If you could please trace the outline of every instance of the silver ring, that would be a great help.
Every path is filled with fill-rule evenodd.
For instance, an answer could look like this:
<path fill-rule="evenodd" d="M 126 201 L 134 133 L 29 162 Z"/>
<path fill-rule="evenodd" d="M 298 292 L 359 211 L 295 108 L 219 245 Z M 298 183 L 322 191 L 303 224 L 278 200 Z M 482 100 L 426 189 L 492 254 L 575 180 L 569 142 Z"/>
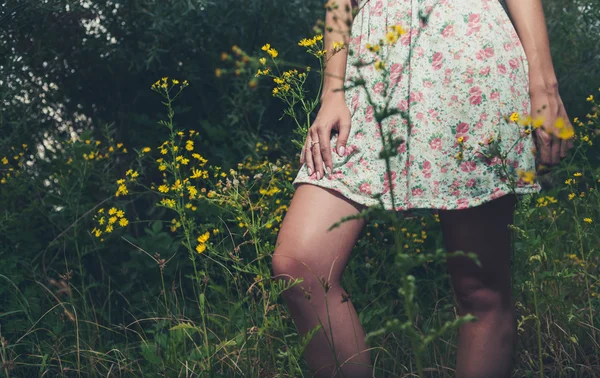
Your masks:
<path fill-rule="evenodd" d="M 311 143 L 310 147 L 311 149 L 314 145 L 320 143 L 317 141 L 318 142 L 311 141 Z"/>

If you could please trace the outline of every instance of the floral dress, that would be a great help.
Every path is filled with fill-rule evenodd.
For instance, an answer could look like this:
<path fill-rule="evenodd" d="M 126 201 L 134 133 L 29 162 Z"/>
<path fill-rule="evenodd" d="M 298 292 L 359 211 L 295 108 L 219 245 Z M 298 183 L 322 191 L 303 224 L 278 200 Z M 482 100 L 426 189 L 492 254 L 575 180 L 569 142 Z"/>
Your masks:
<path fill-rule="evenodd" d="M 351 114 L 351 129 L 344 156 L 340 157 L 336 151 L 337 132 L 333 131 L 330 140 L 334 171 L 317 181 L 316 174 L 308 175 L 306 164 L 301 167 L 292 184 L 308 183 L 336 191 L 352 201 L 367 206 L 377 205 L 382 202 L 385 209 L 403 211 L 405 215 L 436 213 L 441 210 L 470 208 L 513 192 L 518 195 L 537 192 L 541 189 L 539 182 L 519 173 L 526 172 L 535 173 L 534 136 L 525 132 L 523 126 L 506 118 L 515 112 L 523 116 L 531 114 L 529 91 L 529 69 L 526 55 L 514 28 L 499 0 L 361 0 L 352 27 L 346 71 L 346 84 L 362 76 L 367 87 L 354 87 L 345 91 L 345 99 Z M 385 160 L 379 157 L 382 150 L 382 131 L 402 141 L 396 147 L 397 154 L 390 159 L 390 175 L 388 179 Z M 377 124 L 373 104 L 382 105 L 386 102 L 409 116 L 395 114 Z M 378 58 L 384 62 L 384 68 L 372 64 L 357 68 L 354 63 L 372 61 L 378 56 L 369 45 L 375 45 L 384 40 Z M 405 32 L 392 44 L 386 43 L 386 35 L 394 25 L 400 25 Z M 426 23 L 421 20 L 420 15 L 430 15 Z M 386 79 L 390 89 L 385 98 Z"/>

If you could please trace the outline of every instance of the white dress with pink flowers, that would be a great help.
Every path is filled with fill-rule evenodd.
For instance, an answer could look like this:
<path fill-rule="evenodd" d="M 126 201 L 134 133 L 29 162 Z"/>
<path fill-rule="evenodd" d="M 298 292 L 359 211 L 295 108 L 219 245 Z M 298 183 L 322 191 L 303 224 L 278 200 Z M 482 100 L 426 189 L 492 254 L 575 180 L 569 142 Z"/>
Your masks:
<path fill-rule="evenodd" d="M 309 176 L 304 163 L 292 184 L 296 187 L 303 182 L 334 190 L 356 203 L 369 206 L 379 204 L 378 195 L 385 208 L 414 214 L 443 209 L 461 209 L 476 206 L 509 193 L 523 194 L 537 192 L 541 189 L 538 182 L 521 178 L 518 172 L 535 172 L 534 138 L 516 123 L 505 119 L 514 112 L 524 115 L 531 114 L 529 91 L 528 62 L 518 36 L 506 12 L 498 0 L 362 0 L 353 23 L 346 74 L 347 85 L 360 76 L 366 80 L 366 88 L 375 106 L 381 106 L 389 99 L 390 106 L 408 114 L 409 122 L 399 114 L 386 118 L 379 126 L 375 120 L 375 110 L 362 86 L 349 89 L 344 94 L 351 113 L 351 130 L 344 157 L 340 157 L 335 151 L 337 132 L 333 132 L 330 140 L 334 168 L 332 174 L 318 180 L 315 173 Z M 373 64 L 358 69 L 354 64 L 359 61 L 367 62 L 377 58 L 377 54 L 367 49 L 367 44 L 378 44 L 393 25 L 400 25 L 406 32 L 392 45 L 384 44 L 379 54 L 386 67 L 378 70 Z M 396 149 L 398 154 L 391 158 L 391 178 L 387 178 L 385 160 L 378 157 L 383 147 L 380 129 L 402 140 Z M 425 25 L 419 18 L 419 12 L 430 17 Z M 388 97 L 383 96 L 388 83 Z"/>

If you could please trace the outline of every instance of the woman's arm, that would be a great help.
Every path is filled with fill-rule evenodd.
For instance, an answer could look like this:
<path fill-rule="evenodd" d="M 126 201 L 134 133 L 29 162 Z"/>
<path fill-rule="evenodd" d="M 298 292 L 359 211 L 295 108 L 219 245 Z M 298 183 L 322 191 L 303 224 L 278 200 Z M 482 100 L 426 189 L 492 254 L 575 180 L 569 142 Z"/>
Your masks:
<path fill-rule="evenodd" d="M 323 92 L 322 90 L 321 101 L 326 97 L 333 96 L 343 96 L 343 91 L 333 91 L 342 87 L 344 83 L 345 74 L 347 61 L 350 26 L 353 20 L 352 7 L 352 0 L 330 0 L 326 5 L 325 29 L 324 38 L 324 47 L 327 51 L 327 58 L 324 71 Z M 333 42 L 344 42 L 345 48 L 332 55 L 334 51 Z"/>
<path fill-rule="evenodd" d="M 558 83 L 552 62 L 545 18 L 541 0 L 505 0 L 511 17 L 526 54 L 529 66 L 530 93 L 553 91 L 558 89 Z"/>

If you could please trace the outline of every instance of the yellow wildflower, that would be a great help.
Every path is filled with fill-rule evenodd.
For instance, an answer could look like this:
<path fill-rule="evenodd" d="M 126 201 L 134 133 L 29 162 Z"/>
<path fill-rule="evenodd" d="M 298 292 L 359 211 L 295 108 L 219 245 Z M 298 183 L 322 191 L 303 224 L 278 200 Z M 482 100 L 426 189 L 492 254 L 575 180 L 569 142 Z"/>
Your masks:
<path fill-rule="evenodd" d="M 169 187 L 168 186 L 163 184 L 158 187 L 158 190 L 163 193 L 167 193 L 169 191 Z"/>
<path fill-rule="evenodd" d="M 150 147 L 146 147 L 142 149 L 143 154 L 144 153 L 147 153 L 151 151 L 151 148 Z"/>
<path fill-rule="evenodd" d="M 197 239 L 198 243 L 206 243 L 208 240 L 210 236 L 210 234 L 207 230 L 204 234 L 200 235 Z"/>
<path fill-rule="evenodd" d="M 129 221 L 125 218 L 121 218 L 119 221 L 119 225 L 123 227 L 126 227 L 129 223 Z"/>
<path fill-rule="evenodd" d="M 199 253 L 203 253 L 204 252 L 206 248 L 206 244 L 198 244 L 196 247 L 196 251 Z"/>
<path fill-rule="evenodd" d="M 534 182 L 535 176 L 535 171 L 530 171 L 518 170 L 518 174 L 519 178 L 523 180 L 526 183 L 532 184 Z"/>
<path fill-rule="evenodd" d="M 589 224 L 591 224 L 593 222 L 592 218 L 587 217 L 583 219 L 584 221 L 585 222 Z"/>

